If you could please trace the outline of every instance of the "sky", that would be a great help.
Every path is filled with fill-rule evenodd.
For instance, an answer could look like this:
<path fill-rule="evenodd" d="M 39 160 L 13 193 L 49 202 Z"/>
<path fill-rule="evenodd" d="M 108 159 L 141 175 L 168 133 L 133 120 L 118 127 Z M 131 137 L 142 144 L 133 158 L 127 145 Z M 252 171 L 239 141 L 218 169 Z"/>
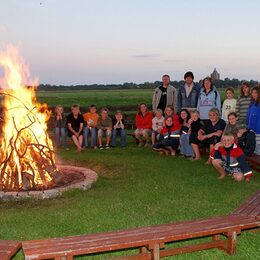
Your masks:
<path fill-rule="evenodd" d="M 181 80 L 186 71 L 193 71 L 196 81 L 208 76 L 216 67 L 222 79 L 228 77 L 249 80 L 260 80 L 260 0 L 220 0 L 216 1 L 202 0 L 55 0 L 0 0 L 0 52 L 4 49 L 7 44 L 12 44 L 18 47 L 21 54 L 29 66 L 33 76 L 39 78 L 40 83 L 47 84 L 67 85 L 86 84 L 108 84 L 130 82 L 140 83 L 160 80 L 163 74 L 169 74 L 172 80 Z"/>

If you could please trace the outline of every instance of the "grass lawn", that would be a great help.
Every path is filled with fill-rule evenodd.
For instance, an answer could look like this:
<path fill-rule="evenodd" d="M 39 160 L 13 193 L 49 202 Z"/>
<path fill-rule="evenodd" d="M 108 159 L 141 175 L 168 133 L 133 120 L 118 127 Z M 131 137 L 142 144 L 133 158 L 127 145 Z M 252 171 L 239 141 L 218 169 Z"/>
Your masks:
<path fill-rule="evenodd" d="M 260 185 L 260 175 L 256 173 L 250 183 L 236 183 L 229 178 L 219 181 L 215 172 L 212 167 L 204 165 L 204 161 L 198 162 L 192 162 L 179 158 L 163 157 L 147 148 L 137 148 L 129 138 L 127 149 L 116 148 L 108 151 L 88 150 L 76 155 L 73 148 L 69 151 L 58 151 L 59 159 L 67 164 L 86 166 L 96 171 L 99 175 L 98 180 L 89 191 L 77 190 L 72 190 L 65 193 L 60 198 L 40 201 L 0 202 L 1 209 L 0 214 L 0 239 L 12 239 L 23 240 L 82 234 L 137 227 L 220 215 L 230 213 L 244 201 L 247 197 L 258 189 Z M 243 232 L 238 238 L 237 249 L 237 256 L 234 258 L 219 250 L 210 250 L 165 258 L 169 259 L 260 259 L 260 230 Z M 110 254 L 75 258 L 78 259 L 103 259 L 112 255 Z M 22 253 L 18 252 L 14 259 L 23 259 Z M 128 252 L 119 252 L 115 255 L 125 254 Z"/>
<path fill-rule="evenodd" d="M 40 102 L 45 102 L 51 107 L 55 107 L 56 105 L 69 106 L 69 107 L 73 104 L 79 104 L 83 107 L 87 107 L 92 104 L 96 104 L 99 108 L 105 106 L 114 106 L 112 107 L 121 106 L 137 106 L 139 103 L 144 102 L 150 105 L 152 101 L 153 89 L 129 89 L 125 90 L 86 90 L 64 91 L 37 91 L 37 97 Z M 223 101 L 225 98 L 225 89 L 218 89 Z M 238 91 L 236 91 L 236 97 L 238 97 Z"/>

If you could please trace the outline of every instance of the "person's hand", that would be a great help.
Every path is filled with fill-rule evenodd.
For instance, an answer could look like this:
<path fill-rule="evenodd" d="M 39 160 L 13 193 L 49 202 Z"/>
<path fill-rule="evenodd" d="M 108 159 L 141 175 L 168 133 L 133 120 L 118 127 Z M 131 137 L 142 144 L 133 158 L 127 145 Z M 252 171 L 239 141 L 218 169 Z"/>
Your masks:
<path fill-rule="evenodd" d="M 220 142 L 219 142 L 214 145 L 214 149 L 216 150 L 220 149 L 218 148 L 224 145 Z"/>

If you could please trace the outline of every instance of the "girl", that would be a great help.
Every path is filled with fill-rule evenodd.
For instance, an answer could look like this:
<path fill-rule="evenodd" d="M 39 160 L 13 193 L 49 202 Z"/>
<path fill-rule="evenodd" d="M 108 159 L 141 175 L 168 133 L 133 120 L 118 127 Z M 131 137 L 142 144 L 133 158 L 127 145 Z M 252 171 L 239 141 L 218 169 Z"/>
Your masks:
<path fill-rule="evenodd" d="M 62 147 L 62 148 L 67 150 L 66 137 L 66 122 L 67 120 L 63 112 L 63 107 L 61 106 L 56 106 L 55 111 L 55 113 L 53 121 L 54 128 L 54 132 L 55 140 L 54 138 L 55 145 L 57 148 Z"/>
<path fill-rule="evenodd" d="M 171 156 L 175 156 L 176 152 L 178 149 L 179 145 L 179 141 L 181 125 L 180 126 L 178 117 L 179 116 L 175 117 L 175 121 L 171 116 L 167 116 L 165 120 L 165 125 L 162 130 L 162 134 L 164 138 L 163 140 L 153 145 L 153 149 L 156 151 L 160 151 L 161 153 L 170 154 Z"/>
<path fill-rule="evenodd" d="M 181 125 L 180 146 L 180 150 L 181 154 L 188 158 L 188 159 L 192 159 L 194 154 L 191 146 L 189 141 L 190 137 L 190 123 L 191 125 L 190 115 L 189 111 L 186 109 L 182 109 L 180 112 L 180 116 L 179 120 Z"/>
<path fill-rule="evenodd" d="M 211 108 L 217 108 L 220 112 L 221 110 L 221 104 L 220 95 L 213 85 L 211 78 L 207 77 L 203 80 L 202 84 L 202 88 L 199 96 L 197 108 L 200 114 L 200 118 L 203 120 L 208 120 L 209 118 L 209 112 Z"/>
<path fill-rule="evenodd" d="M 247 114 L 247 124 L 248 128 L 253 130 L 255 132 L 256 136 L 256 147 L 255 152 L 256 154 L 260 154 L 260 85 L 253 88 L 251 94 L 252 97 L 250 106 L 249 107 Z"/>
<path fill-rule="evenodd" d="M 238 118 L 239 124 L 245 124 L 246 122 L 246 118 L 248 109 L 251 102 L 250 91 L 250 86 L 248 82 L 243 82 L 240 89 L 240 96 L 237 101 L 236 107 L 236 111 Z"/>
<path fill-rule="evenodd" d="M 157 142 L 155 141 L 159 141 L 160 137 L 161 130 L 163 129 L 164 123 L 164 118 L 162 114 L 162 110 L 160 109 L 156 109 L 155 112 L 155 116 L 152 120 L 152 145 L 153 145 Z"/>
<path fill-rule="evenodd" d="M 238 118 L 236 113 L 234 112 L 230 112 L 228 115 L 228 123 L 225 128 L 223 132 L 223 135 L 231 134 L 232 135 L 235 137 L 235 141 L 236 139 L 236 138 L 238 131 Z"/>

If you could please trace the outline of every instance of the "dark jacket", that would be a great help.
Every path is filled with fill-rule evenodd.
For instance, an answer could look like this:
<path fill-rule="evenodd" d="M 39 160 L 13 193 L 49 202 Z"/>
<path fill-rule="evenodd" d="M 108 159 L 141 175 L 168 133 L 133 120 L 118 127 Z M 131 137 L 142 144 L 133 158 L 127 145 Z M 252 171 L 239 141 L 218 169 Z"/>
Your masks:
<path fill-rule="evenodd" d="M 253 130 L 249 130 L 249 128 L 242 136 L 237 139 L 238 146 L 242 149 L 246 156 L 250 156 L 254 153 L 256 145 L 256 141 L 255 132 Z"/>

